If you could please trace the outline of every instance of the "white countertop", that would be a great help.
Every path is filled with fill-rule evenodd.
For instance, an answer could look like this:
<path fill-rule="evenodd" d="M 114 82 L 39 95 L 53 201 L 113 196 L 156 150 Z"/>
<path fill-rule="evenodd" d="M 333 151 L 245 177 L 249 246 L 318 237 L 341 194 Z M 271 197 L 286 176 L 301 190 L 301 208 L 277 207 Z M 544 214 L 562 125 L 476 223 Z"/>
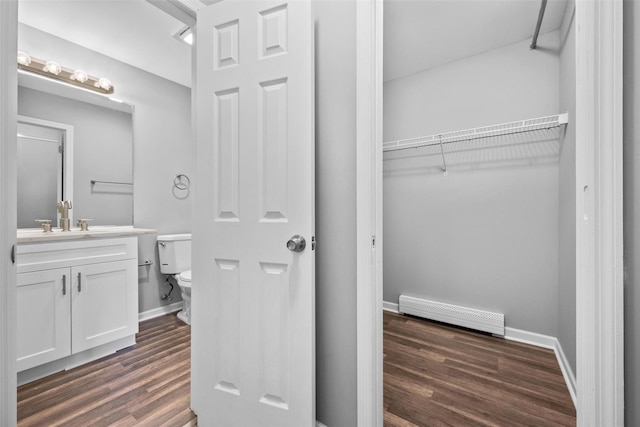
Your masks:
<path fill-rule="evenodd" d="M 78 228 L 72 228 L 70 231 L 64 232 L 59 228 L 54 228 L 52 232 L 44 232 L 39 228 L 17 229 L 17 243 L 48 242 L 96 238 L 105 238 L 157 233 L 157 229 L 150 229 L 136 228 L 132 226 L 90 226 L 88 231 L 82 231 Z"/>

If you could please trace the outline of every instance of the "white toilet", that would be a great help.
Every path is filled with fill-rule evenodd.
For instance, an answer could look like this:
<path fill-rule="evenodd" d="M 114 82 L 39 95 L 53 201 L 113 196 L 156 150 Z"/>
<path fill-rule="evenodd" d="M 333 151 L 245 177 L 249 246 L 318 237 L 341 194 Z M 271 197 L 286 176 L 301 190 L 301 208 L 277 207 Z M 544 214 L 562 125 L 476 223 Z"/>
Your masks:
<path fill-rule="evenodd" d="M 158 235 L 157 240 L 161 274 L 172 275 L 176 280 L 180 288 L 183 301 L 183 309 L 178 313 L 177 317 L 187 324 L 191 324 L 191 234 L 186 233 L 182 234 Z"/>

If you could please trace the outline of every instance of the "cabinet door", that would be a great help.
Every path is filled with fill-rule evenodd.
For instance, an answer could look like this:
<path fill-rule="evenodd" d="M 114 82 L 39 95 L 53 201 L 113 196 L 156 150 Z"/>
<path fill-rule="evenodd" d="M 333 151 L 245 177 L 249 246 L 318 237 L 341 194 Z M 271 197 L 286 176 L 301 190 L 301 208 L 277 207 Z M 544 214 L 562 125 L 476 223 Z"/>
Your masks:
<path fill-rule="evenodd" d="M 64 268 L 27 273 L 17 274 L 17 370 L 20 371 L 67 356 L 71 354 L 70 309 L 71 272 L 70 268 Z"/>
<path fill-rule="evenodd" d="M 138 330 L 138 303 L 137 260 L 127 260 L 72 267 L 73 284 L 72 299 L 72 351 L 75 353 L 122 338 L 135 334 Z"/>

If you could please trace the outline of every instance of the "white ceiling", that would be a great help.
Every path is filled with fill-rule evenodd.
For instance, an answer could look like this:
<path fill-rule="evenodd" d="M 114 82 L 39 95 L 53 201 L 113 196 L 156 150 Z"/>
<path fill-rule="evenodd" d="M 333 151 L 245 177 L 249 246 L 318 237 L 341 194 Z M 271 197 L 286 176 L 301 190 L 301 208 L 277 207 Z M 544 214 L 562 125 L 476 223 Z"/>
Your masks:
<path fill-rule="evenodd" d="M 386 0 L 384 8 L 384 79 L 390 80 L 530 38 L 534 30 L 540 6 L 540 0 Z M 191 48 L 173 37 L 185 25 L 145 0 L 19 0 L 19 20 L 26 24 L 186 86 L 191 86 Z M 559 29 L 567 0 L 549 0 L 541 33 Z M 173 4 L 181 2 L 191 8 L 202 4 L 197 0 L 168 0 Z"/>
<path fill-rule="evenodd" d="M 407 76 L 414 73 L 521 41 L 532 37 L 538 17 L 541 0 L 386 0 L 384 4 L 384 81 Z M 560 28 L 567 0 L 548 0 L 540 35 Z"/>
<path fill-rule="evenodd" d="M 191 47 L 172 37 L 186 25 L 144 0 L 19 0 L 19 21 L 23 23 L 59 37 L 186 86 L 191 86 Z"/>

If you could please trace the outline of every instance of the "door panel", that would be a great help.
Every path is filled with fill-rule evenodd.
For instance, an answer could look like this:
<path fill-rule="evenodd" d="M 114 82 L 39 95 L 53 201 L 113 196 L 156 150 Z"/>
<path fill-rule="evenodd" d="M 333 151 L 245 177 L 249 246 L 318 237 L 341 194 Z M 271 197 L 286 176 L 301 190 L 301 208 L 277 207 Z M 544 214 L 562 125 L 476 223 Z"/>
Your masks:
<path fill-rule="evenodd" d="M 309 1 L 284 2 L 227 0 L 198 11 L 196 102 L 196 172 L 198 187 L 195 196 L 195 220 L 193 238 L 192 406 L 198 414 L 200 425 L 247 426 L 312 426 L 315 422 L 315 255 L 311 243 L 314 232 L 314 198 L 313 26 Z M 287 241 L 295 234 L 303 235 L 309 244 L 303 252 L 287 250 Z"/>

